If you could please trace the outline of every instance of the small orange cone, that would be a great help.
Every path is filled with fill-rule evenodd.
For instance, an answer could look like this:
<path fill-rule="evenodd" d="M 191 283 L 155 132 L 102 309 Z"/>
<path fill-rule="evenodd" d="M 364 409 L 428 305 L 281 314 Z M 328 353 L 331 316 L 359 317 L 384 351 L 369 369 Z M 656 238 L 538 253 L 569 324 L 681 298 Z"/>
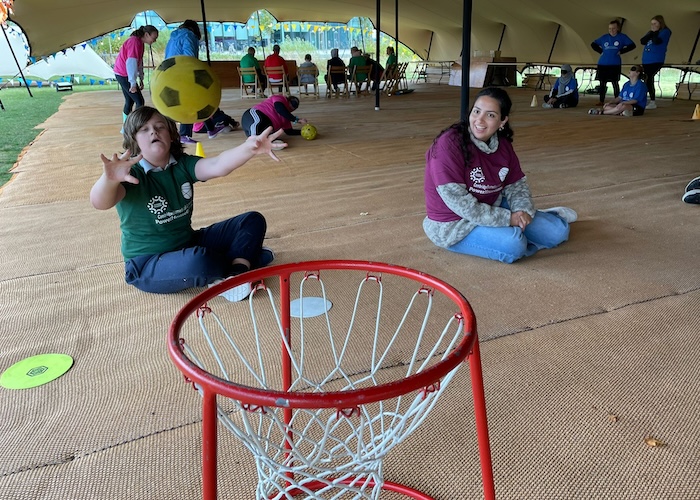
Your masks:
<path fill-rule="evenodd" d="M 700 104 L 696 104 L 693 115 L 692 116 L 692 120 L 700 120 Z"/>
<path fill-rule="evenodd" d="M 537 97 L 538 96 L 534 95 L 533 96 L 530 107 L 537 107 L 538 105 Z"/>
<path fill-rule="evenodd" d="M 197 142 L 195 151 L 195 155 L 198 156 L 202 158 L 206 158 L 206 154 L 204 152 L 203 147 L 201 142 Z"/>

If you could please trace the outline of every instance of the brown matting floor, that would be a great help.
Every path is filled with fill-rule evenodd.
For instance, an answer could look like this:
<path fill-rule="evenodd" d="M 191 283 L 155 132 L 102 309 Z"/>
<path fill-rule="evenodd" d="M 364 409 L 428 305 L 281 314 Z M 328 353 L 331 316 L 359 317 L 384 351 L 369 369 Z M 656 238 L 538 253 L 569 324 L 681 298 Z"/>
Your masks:
<path fill-rule="evenodd" d="M 277 252 L 277 263 L 319 259 L 352 259 L 382 261 L 418 269 L 441 278 L 466 294 L 478 318 L 497 496 L 501 499 L 624 499 L 687 500 L 700 498 L 700 327 L 699 207 L 680 202 L 687 181 L 700 174 L 698 155 L 700 121 L 691 121 L 695 102 L 660 99 L 659 108 L 640 118 L 594 117 L 585 113 L 596 97 L 584 96 L 578 109 L 552 110 L 530 107 L 533 91 L 513 88 L 515 145 L 539 208 L 566 204 L 580 213 L 567 244 L 512 265 L 452 254 L 433 246 L 422 233 L 424 153 L 437 133 L 459 117 L 460 88 L 419 83 L 412 94 L 384 99 L 376 112 L 373 98 L 303 100 L 298 114 L 311 120 L 321 133 L 315 142 L 292 136 L 279 164 L 259 157 L 228 177 L 197 186 L 196 225 L 205 225 L 245 210 L 257 209 L 268 218 L 268 245 Z M 116 212 L 92 210 L 87 193 L 102 169 L 98 154 L 118 151 L 122 97 L 117 91 L 70 94 L 17 165 L 15 178 L 0 191 L 0 343 L 0 371 L 29 355 L 58 351 L 74 357 L 74 367 L 58 380 L 30 390 L 0 390 L 0 499 L 194 499 L 200 497 L 201 402 L 168 358 L 165 339 L 170 319 L 196 291 L 167 296 L 146 295 L 124 284 Z M 481 487 L 467 367 L 463 368 L 417 433 L 387 457 L 385 478 L 415 487 L 442 500 L 481 497 Z M 229 432 L 221 431 L 220 498 L 253 499 L 256 471 L 249 454 Z M 210 156 L 243 141 L 239 131 L 203 143 Z M 226 90 L 221 108 L 238 118 L 251 103 Z M 666 446 L 648 447 L 645 437 L 656 438 Z"/>

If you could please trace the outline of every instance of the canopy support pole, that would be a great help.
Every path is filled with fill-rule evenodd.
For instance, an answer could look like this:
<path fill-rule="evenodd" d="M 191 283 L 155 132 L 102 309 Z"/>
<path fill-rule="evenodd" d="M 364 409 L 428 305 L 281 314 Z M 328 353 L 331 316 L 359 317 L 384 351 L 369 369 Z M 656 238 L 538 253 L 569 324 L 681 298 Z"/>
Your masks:
<path fill-rule="evenodd" d="M 19 72 L 24 82 L 30 97 L 33 97 L 31 91 L 18 61 L 15 53 L 12 47 L 4 25 L 3 24 L 2 30 L 6 40 L 11 53 L 16 64 Z M 4 106 L 2 106 L 2 110 L 5 110 Z M 0 105 L 1 107 L 1 102 Z"/>
<path fill-rule="evenodd" d="M 463 30 L 462 69 L 461 96 L 461 121 L 466 121 L 469 107 L 470 64 L 471 48 L 470 42 L 471 38 L 472 6 L 472 0 L 464 0 L 463 13 Z"/>

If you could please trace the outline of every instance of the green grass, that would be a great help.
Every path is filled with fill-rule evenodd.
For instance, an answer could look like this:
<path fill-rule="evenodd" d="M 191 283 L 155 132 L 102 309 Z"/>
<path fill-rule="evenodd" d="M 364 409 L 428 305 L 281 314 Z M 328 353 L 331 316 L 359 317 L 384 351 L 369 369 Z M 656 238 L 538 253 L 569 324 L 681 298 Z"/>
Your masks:
<path fill-rule="evenodd" d="M 20 88 L 6 88 L 0 91 L 0 99 L 6 110 L 0 110 L 0 128 L 3 132 L 0 144 L 0 186 L 6 183 L 11 177 L 10 170 L 16 161 L 21 151 L 37 137 L 41 130 L 34 128 L 56 112 L 65 94 L 57 92 L 51 88 L 32 88 L 32 98 L 25 87 Z"/>
<path fill-rule="evenodd" d="M 34 140 L 42 131 L 36 127 L 57 111 L 62 101 L 71 92 L 56 92 L 54 88 L 46 87 L 39 88 L 31 87 L 32 98 L 25 87 L 17 87 L 0 89 L 0 100 L 6 110 L 0 110 L 0 128 L 3 132 L 0 142 L 0 186 L 4 185 L 12 176 L 10 171 L 22 150 Z M 93 90 L 118 89 L 116 84 L 102 86 L 80 85 L 74 85 L 74 91 L 89 91 Z"/>

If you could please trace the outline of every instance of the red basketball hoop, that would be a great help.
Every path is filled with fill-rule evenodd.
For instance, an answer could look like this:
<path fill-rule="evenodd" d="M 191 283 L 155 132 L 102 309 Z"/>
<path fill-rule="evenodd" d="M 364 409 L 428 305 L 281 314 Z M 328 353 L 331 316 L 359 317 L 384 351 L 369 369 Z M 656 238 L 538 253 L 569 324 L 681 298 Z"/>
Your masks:
<path fill-rule="evenodd" d="M 435 277 L 408 268 L 379 263 L 339 260 L 292 263 L 259 269 L 229 279 L 200 293 L 180 310 L 170 326 L 168 349 L 173 361 L 203 397 L 203 487 L 205 500 L 216 499 L 217 419 L 248 447 L 257 461 L 258 484 L 254 498 L 336 498 L 346 494 L 355 499 L 376 499 L 383 488 L 421 500 L 432 498 L 410 487 L 383 480 L 382 460 L 390 450 L 409 436 L 428 415 L 464 360 L 469 361 L 485 499 L 493 500 L 494 490 L 476 322 L 471 307 L 460 292 Z M 231 303 L 216 296 L 247 281 L 254 284 L 248 301 Z M 270 355 L 273 351 L 281 352 L 281 358 Z"/>

